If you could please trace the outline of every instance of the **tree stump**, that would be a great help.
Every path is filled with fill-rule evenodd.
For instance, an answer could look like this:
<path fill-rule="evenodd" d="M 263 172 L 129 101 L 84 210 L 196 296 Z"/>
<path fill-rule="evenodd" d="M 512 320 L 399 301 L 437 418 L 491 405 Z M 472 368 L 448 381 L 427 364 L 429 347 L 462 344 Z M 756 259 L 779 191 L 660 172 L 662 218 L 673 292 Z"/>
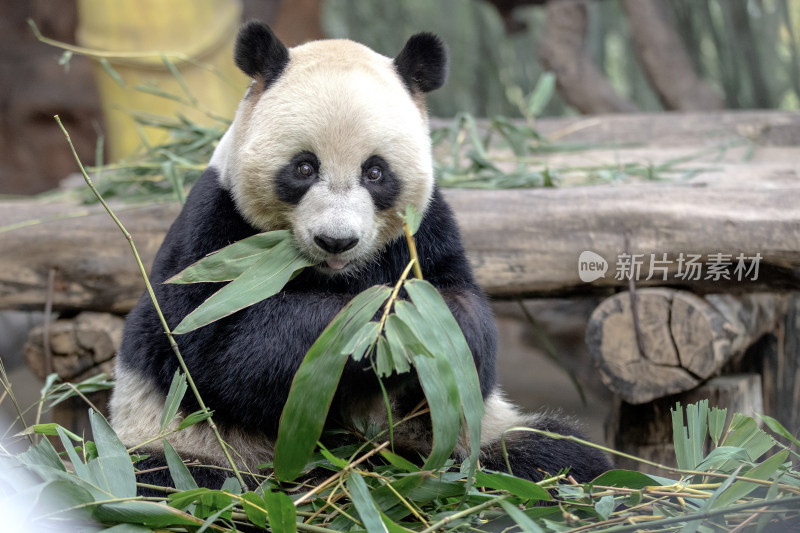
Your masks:
<path fill-rule="evenodd" d="M 786 296 L 773 293 L 732 294 L 699 296 L 689 292 L 670 289 L 638 289 L 635 294 L 635 313 L 632 304 L 632 292 L 622 292 L 604 300 L 593 312 L 588 325 L 586 339 L 589 351 L 599 368 L 601 378 L 607 387 L 628 403 L 639 404 L 692 389 L 719 372 L 722 366 L 741 354 L 764 334 L 774 330 L 784 314 L 787 304 Z"/>

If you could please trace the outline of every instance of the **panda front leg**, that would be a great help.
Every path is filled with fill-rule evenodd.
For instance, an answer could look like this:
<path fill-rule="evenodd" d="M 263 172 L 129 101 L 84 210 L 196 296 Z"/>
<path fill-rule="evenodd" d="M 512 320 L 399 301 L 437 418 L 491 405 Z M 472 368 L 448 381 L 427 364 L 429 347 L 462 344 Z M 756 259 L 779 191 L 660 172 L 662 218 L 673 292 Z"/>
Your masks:
<path fill-rule="evenodd" d="M 570 474 L 579 482 L 589 481 L 613 467 L 605 455 L 597 449 L 565 439 L 555 439 L 530 431 L 506 431 L 513 427 L 526 427 L 580 438 L 584 438 L 573 423 L 563 417 L 550 413 L 522 414 L 516 406 L 505 400 L 495 385 L 496 326 L 487 300 L 480 291 L 467 289 L 455 290 L 441 290 L 441 292 L 461 328 L 473 354 L 484 400 L 485 414 L 482 421 L 481 454 L 481 464 L 488 469 L 507 472 L 509 464 L 514 475 L 535 481 L 568 469 Z M 503 452 L 504 447 L 508 457 L 508 465 Z"/>
<path fill-rule="evenodd" d="M 523 414 L 498 391 L 494 391 L 485 401 L 485 413 L 482 423 L 480 463 L 484 468 L 504 472 L 509 472 L 514 475 L 536 482 L 565 470 L 579 483 L 588 482 L 613 467 L 602 452 L 595 448 L 565 439 L 555 439 L 534 432 L 522 430 L 506 431 L 513 427 L 532 428 L 562 435 L 585 439 L 572 422 L 554 413 Z M 505 447 L 508 457 L 507 464 L 503 451 Z"/>

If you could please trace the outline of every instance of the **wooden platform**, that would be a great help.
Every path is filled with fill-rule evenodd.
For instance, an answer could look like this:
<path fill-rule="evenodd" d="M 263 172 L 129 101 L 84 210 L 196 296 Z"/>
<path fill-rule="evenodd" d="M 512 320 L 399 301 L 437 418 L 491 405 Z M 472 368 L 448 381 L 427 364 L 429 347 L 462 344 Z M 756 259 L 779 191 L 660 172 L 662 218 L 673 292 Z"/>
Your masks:
<path fill-rule="evenodd" d="M 663 279 L 645 280 L 653 257 L 671 262 L 668 284 L 706 293 L 800 287 L 800 115 L 777 112 L 744 112 L 740 113 L 674 115 L 662 114 L 540 120 L 535 127 L 563 143 L 600 143 L 604 146 L 582 151 L 544 154 L 535 163 L 558 171 L 567 185 L 579 180 L 581 167 L 626 163 L 659 165 L 683 157 L 685 162 L 672 165 L 670 176 L 678 181 L 644 181 L 520 190 L 445 190 L 445 194 L 456 213 L 470 259 L 482 286 L 495 298 L 609 293 L 628 284 L 626 279 L 616 279 L 616 263 L 621 254 L 643 254 L 641 285 L 664 285 Z M 56 271 L 53 299 L 54 309 L 84 309 L 124 313 L 133 306 L 143 287 L 126 241 L 99 206 L 82 206 L 72 201 L 18 200 L 0 202 L 0 308 L 42 309 L 50 270 Z M 680 253 L 762 256 L 757 280 L 679 280 L 674 277 Z M 115 207 L 134 238 L 145 264 L 149 266 L 165 233 L 180 208 L 174 204 Z M 609 263 L 605 276 L 587 284 L 578 276 L 578 259 L 583 251 L 593 251 Z"/>

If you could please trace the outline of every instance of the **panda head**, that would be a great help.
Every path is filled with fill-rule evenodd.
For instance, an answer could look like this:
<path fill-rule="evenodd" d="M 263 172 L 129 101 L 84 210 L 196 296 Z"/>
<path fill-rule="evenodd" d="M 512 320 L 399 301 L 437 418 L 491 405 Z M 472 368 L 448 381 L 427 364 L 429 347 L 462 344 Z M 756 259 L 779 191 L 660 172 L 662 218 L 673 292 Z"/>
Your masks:
<path fill-rule="evenodd" d="M 250 22 L 241 29 L 235 46 L 235 63 L 254 80 L 239 107 L 235 120 L 211 160 L 220 167 L 221 183 L 231 192 L 238 210 L 247 221 L 260 231 L 290 228 L 301 251 L 319 264 L 319 270 L 331 274 L 353 271 L 402 233 L 402 221 L 398 214 L 409 204 L 424 214 L 433 192 L 432 160 L 424 94 L 441 86 L 446 79 L 447 57 L 445 46 L 435 35 L 423 33 L 412 36 L 395 59 L 385 57 L 360 44 L 346 40 L 322 40 L 287 49 L 264 23 Z"/>

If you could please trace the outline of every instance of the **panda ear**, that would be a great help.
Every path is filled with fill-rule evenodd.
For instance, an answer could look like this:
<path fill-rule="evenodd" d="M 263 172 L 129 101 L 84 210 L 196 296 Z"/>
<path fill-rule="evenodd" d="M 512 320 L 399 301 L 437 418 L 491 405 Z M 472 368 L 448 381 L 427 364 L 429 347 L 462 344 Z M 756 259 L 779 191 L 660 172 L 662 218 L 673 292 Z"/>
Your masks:
<path fill-rule="evenodd" d="M 236 40 L 234 51 L 234 62 L 247 75 L 263 83 L 267 86 L 280 76 L 289 61 L 289 52 L 283 43 L 278 39 L 267 25 L 258 21 L 250 21 L 241 27 Z"/>
<path fill-rule="evenodd" d="M 432 91 L 442 86 L 446 80 L 448 68 L 448 57 L 446 45 L 439 37 L 431 33 L 418 33 L 409 39 L 402 50 L 394 60 L 394 66 L 411 92 L 427 92 Z"/>

